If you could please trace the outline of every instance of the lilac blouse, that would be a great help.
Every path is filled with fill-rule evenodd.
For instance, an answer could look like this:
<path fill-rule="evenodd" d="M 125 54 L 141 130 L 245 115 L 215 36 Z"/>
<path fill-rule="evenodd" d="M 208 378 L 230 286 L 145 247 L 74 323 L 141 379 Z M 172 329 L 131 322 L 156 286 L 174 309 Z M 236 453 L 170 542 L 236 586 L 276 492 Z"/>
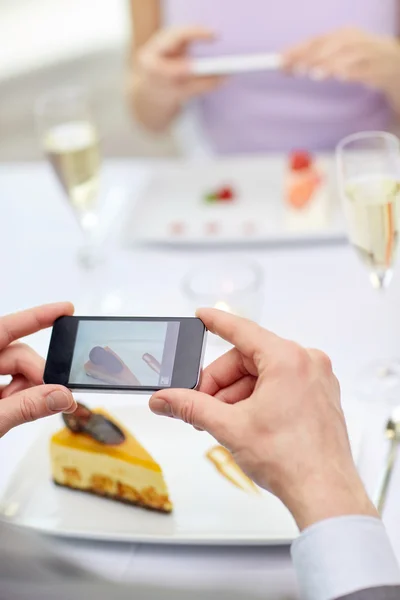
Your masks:
<path fill-rule="evenodd" d="M 390 111 L 383 95 L 364 86 L 329 80 L 317 82 L 305 77 L 293 77 L 274 72 L 232 76 L 220 89 L 196 101 L 202 128 L 215 152 L 227 154 L 250 152 L 285 151 L 295 148 L 318 150 L 331 150 L 341 138 L 356 131 L 388 128 L 390 120 Z M 243 53 L 278 52 L 312 37 L 346 26 L 354 26 L 379 34 L 396 36 L 398 31 L 398 0 L 163 0 L 165 25 L 204 25 L 216 31 L 217 40 L 210 44 L 198 44 L 192 49 L 195 56 L 213 56 Z"/>

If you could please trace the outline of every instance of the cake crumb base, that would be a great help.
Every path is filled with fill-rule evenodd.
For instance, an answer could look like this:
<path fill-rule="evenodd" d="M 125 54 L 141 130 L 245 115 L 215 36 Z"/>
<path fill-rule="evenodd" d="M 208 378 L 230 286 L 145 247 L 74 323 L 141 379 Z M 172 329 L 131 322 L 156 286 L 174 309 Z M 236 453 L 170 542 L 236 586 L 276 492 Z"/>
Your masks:
<path fill-rule="evenodd" d="M 173 510 L 173 506 L 171 502 L 167 501 L 164 506 L 160 507 L 151 506 L 144 503 L 139 500 L 136 501 L 130 500 L 121 496 L 111 494 L 104 492 L 105 493 L 100 493 L 94 490 L 95 489 L 75 487 L 71 485 L 60 483 L 53 479 L 53 483 L 58 487 L 69 489 L 78 492 L 80 492 L 95 496 L 99 498 L 103 498 L 114 501 L 124 504 L 141 508 L 154 512 L 158 512 L 164 514 L 171 514 Z"/>

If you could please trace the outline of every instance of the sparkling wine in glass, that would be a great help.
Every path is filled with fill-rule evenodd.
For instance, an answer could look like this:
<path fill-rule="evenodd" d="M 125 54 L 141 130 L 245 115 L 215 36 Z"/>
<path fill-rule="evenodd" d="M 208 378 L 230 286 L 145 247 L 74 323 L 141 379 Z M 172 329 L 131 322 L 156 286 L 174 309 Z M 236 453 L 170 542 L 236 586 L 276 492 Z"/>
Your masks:
<path fill-rule="evenodd" d="M 101 164 L 99 135 L 96 127 L 87 93 L 82 88 L 65 88 L 46 95 L 38 100 L 36 108 L 36 120 L 42 148 L 49 161 L 76 216 L 85 237 L 85 245 L 78 254 L 82 266 L 93 267 L 99 259 L 96 237 L 98 230 L 98 205 L 100 190 L 100 174 Z"/>
<path fill-rule="evenodd" d="M 347 209 L 350 240 L 360 258 L 369 270 L 371 282 L 374 288 L 381 289 L 387 287 L 391 281 L 398 245 L 400 210 L 400 183 L 394 175 L 370 174 L 349 179 L 345 187 L 345 196 L 347 200 Z"/>
<path fill-rule="evenodd" d="M 347 222 L 349 239 L 357 254 L 368 270 L 372 287 L 377 290 L 386 290 L 391 281 L 398 248 L 400 221 L 400 141 L 395 135 L 383 132 L 365 132 L 350 136 L 341 141 L 337 149 L 338 178 Z M 362 389 L 367 396 L 398 402 L 400 391 L 400 360 L 379 361 L 367 369 L 362 377 Z"/>

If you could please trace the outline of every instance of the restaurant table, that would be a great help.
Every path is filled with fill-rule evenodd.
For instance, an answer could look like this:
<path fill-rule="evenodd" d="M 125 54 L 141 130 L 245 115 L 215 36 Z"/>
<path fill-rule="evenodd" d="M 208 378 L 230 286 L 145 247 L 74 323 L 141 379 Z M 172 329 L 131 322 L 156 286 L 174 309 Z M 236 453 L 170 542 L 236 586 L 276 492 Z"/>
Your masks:
<path fill-rule="evenodd" d="M 400 356 L 400 277 L 395 277 L 388 291 L 379 294 L 371 288 L 366 271 L 347 244 L 291 245 L 221 249 L 189 249 L 127 247 L 121 243 L 119 223 L 126 221 L 117 210 L 110 220 L 113 224 L 108 241 L 102 246 L 107 260 L 91 272 L 85 272 L 77 263 L 76 254 L 82 239 L 72 214 L 45 163 L 0 164 L 0 253 L 1 275 L 0 314 L 49 301 L 69 299 L 75 302 L 79 315 L 89 296 L 100 298 L 112 290 L 119 290 L 130 307 L 130 314 L 161 316 L 187 314 L 189 309 L 181 290 L 182 277 L 200 260 L 214 260 L 216 255 L 234 260 L 243 256 L 258 263 L 264 272 L 264 295 L 262 324 L 280 335 L 293 339 L 307 346 L 320 348 L 329 354 L 342 385 L 345 412 L 364 432 L 359 462 L 360 471 L 370 492 L 374 491 L 387 449 L 383 436 L 383 427 L 389 411 L 377 398 L 369 403 L 357 397 L 353 390 L 354 378 L 366 364 L 375 359 Z M 143 544 L 116 544 L 56 539 L 54 543 L 59 551 L 89 568 L 115 579 L 136 582 L 153 582 L 155 578 L 166 585 L 199 587 L 204 584 L 264 592 L 266 598 L 297 598 L 295 577 L 287 547 L 203 547 L 155 546 Z M 104 186 L 126 212 L 131 210 L 144 184 L 160 163 L 127 160 L 107 162 L 104 169 Z M 18 461 L 37 435 L 41 425 L 33 422 L 11 432 L 0 441 L 0 494 Z M 397 555 L 400 560 L 400 465 L 396 466 L 384 518 Z M 30 343 L 43 355 L 46 351 L 50 332 L 42 332 L 30 338 Z M 223 346 L 211 342 L 206 355 L 207 363 L 223 351 Z M 133 401 L 124 395 L 120 403 Z M 147 402 L 136 397 L 135 402 Z"/>

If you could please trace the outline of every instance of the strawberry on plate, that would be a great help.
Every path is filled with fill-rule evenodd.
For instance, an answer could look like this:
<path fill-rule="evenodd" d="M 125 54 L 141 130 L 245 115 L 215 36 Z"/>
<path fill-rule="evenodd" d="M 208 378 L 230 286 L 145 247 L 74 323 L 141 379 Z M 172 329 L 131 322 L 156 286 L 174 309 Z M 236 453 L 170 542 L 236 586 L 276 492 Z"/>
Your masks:
<path fill-rule="evenodd" d="M 229 186 L 225 186 L 225 187 L 220 188 L 217 193 L 217 196 L 218 200 L 223 201 L 230 201 L 234 199 L 235 195 L 233 188 Z"/>
<path fill-rule="evenodd" d="M 289 162 L 291 171 L 300 171 L 308 169 L 312 166 L 313 160 L 312 156 L 309 152 L 305 151 L 294 151 L 290 156 Z"/>
<path fill-rule="evenodd" d="M 222 202 L 230 202 L 234 200 L 236 196 L 235 191 L 232 186 L 226 185 L 215 189 L 207 193 L 204 197 L 204 201 L 208 203 L 208 204 L 212 204 Z"/>

